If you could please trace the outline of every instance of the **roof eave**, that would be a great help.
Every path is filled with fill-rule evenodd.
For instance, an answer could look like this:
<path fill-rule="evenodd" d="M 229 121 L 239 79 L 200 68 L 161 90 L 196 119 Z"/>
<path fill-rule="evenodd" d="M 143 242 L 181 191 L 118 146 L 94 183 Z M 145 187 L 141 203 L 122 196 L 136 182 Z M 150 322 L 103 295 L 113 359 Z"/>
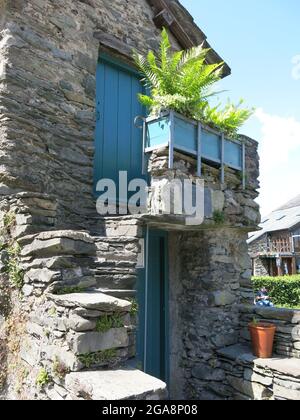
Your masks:
<path fill-rule="evenodd" d="M 188 49 L 203 44 L 204 48 L 210 49 L 207 61 L 209 65 L 224 62 L 222 78 L 226 77 L 231 74 L 231 70 L 227 63 L 225 63 L 218 53 L 213 49 L 207 41 L 207 37 L 195 22 L 193 18 L 190 14 L 181 4 L 178 0 L 146 0 L 154 10 L 154 23 L 160 28 L 165 27 L 169 29 L 184 49 Z"/>

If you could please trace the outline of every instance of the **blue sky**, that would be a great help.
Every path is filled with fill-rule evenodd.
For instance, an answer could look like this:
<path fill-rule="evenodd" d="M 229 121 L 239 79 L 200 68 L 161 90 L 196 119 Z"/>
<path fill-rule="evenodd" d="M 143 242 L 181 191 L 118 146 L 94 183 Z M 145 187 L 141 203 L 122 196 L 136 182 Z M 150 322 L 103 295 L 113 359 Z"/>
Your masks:
<path fill-rule="evenodd" d="M 262 213 L 266 214 L 300 193 L 300 0 L 180 0 L 194 17 L 196 22 L 207 36 L 210 44 L 232 68 L 232 75 L 221 82 L 221 88 L 227 90 L 222 96 L 225 101 L 229 97 L 235 101 L 243 97 L 248 105 L 256 107 L 256 113 L 241 131 L 259 141 L 261 161 L 261 188 L 259 200 Z"/>

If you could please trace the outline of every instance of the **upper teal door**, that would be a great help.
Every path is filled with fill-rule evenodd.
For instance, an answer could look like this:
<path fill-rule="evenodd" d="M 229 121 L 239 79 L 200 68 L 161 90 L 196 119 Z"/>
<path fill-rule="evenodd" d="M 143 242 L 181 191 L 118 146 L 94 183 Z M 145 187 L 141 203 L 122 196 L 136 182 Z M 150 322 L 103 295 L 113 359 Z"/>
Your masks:
<path fill-rule="evenodd" d="M 144 110 L 138 101 L 137 94 L 143 92 L 143 87 L 140 81 L 140 75 L 131 68 L 116 62 L 105 56 L 100 56 L 97 71 L 97 93 L 96 97 L 97 105 L 97 115 L 95 150 L 94 175 L 94 180 L 95 186 L 101 178 L 108 178 L 113 180 L 118 184 L 119 171 L 127 171 L 129 181 L 135 178 L 141 178 L 142 174 L 142 130 L 135 127 L 134 122 L 135 117 L 139 115 L 144 115 Z"/>

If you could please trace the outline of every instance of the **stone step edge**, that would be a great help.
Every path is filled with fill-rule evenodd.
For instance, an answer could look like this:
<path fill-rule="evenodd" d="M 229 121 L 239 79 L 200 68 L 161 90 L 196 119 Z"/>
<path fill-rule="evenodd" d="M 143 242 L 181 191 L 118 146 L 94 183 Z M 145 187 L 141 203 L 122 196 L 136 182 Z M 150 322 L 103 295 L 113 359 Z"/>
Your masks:
<path fill-rule="evenodd" d="M 70 308 L 79 307 L 86 309 L 107 311 L 126 312 L 130 312 L 132 305 L 132 303 L 126 300 L 117 298 L 106 293 L 104 293 L 97 289 L 90 289 L 83 292 L 77 293 L 57 295 L 49 293 L 45 295 L 48 299 L 61 306 Z"/>
<path fill-rule="evenodd" d="M 127 367 L 110 370 L 102 370 L 74 372 L 67 375 L 65 379 L 66 386 L 75 399 L 81 397 L 93 400 L 161 400 L 167 398 L 167 387 L 165 383 L 139 370 Z"/>
<path fill-rule="evenodd" d="M 299 359 L 295 358 L 279 356 L 277 355 L 270 359 L 260 359 L 254 356 L 253 355 L 250 346 L 238 344 L 221 349 L 217 351 L 218 355 L 223 358 L 242 365 L 253 364 L 255 367 L 272 370 L 275 374 L 276 372 L 283 375 L 292 377 L 300 380 L 300 366 Z"/>

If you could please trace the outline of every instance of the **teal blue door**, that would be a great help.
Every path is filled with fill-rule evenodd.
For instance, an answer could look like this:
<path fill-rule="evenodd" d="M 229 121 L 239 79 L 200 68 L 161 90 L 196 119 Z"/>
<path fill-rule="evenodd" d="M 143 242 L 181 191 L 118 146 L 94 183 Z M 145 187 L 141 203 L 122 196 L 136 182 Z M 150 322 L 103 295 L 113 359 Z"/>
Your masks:
<path fill-rule="evenodd" d="M 166 382 L 168 382 L 169 349 L 168 348 L 169 339 L 168 316 L 168 233 L 157 230 L 150 230 L 146 239 L 148 245 L 147 260 L 145 272 L 141 273 L 139 280 L 138 292 L 139 304 L 139 317 L 138 338 L 137 336 L 139 358 L 142 363 L 145 372 Z"/>
<path fill-rule="evenodd" d="M 101 55 L 98 64 L 96 82 L 96 99 L 97 103 L 96 114 L 96 129 L 95 150 L 94 173 L 94 186 L 101 179 L 106 178 L 114 180 L 118 186 L 119 171 L 128 171 L 128 181 L 137 178 L 141 178 L 142 174 L 142 130 L 135 127 L 134 122 L 135 117 L 139 115 L 144 115 L 145 111 L 138 101 L 137 94 L 143 92 L 143 87 L 140 81 L 140 75 L 129 67 L 114 61 L 107 56 Z"/>

